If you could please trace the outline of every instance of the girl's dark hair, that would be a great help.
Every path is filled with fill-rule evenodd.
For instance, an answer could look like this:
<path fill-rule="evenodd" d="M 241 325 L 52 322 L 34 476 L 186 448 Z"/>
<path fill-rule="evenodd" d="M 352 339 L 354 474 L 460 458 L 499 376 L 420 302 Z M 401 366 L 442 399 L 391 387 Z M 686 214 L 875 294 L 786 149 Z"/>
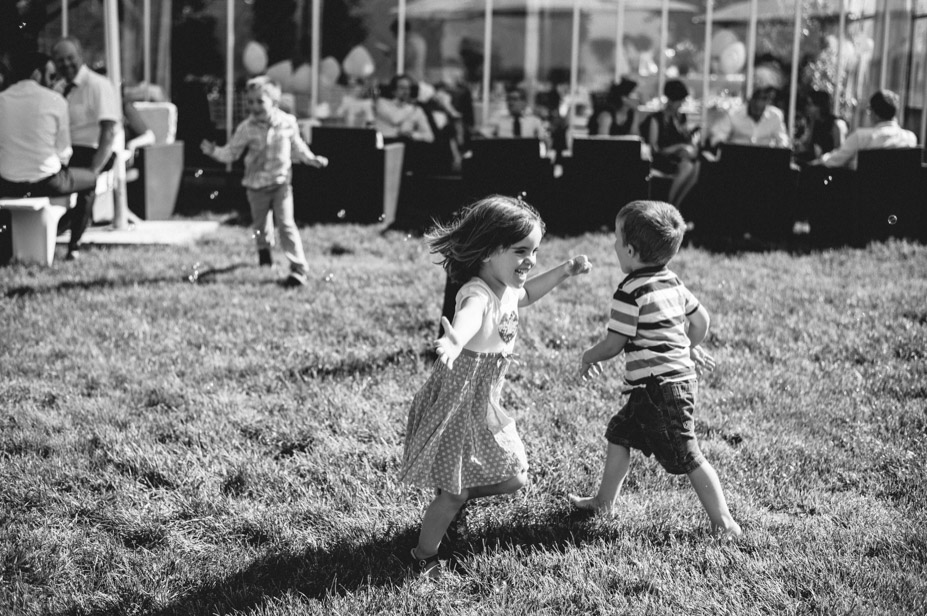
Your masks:
<path fill-rule="evenodd" d="M 544 233 L 546 228 L 537 210 L 523 200 L 501 195 L 492 195 L 476 202 L 458 212 L 454 219 L 448 224 L 437 223 L 424 235 L 431 253 L 444 256 L 440 263 L 451 280 L 458 283 L 464 283 L 478 274 L 483 261 L 498 251 L 506 249 L 525 238 L 537 227 Z"/>

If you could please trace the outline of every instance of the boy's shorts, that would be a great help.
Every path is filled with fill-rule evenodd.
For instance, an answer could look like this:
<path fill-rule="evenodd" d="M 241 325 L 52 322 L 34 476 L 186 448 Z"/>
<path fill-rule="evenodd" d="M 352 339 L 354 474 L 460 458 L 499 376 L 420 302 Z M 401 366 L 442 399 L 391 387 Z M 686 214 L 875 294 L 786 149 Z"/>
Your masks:
<path fill-rule="evenodd" d="M 687 381 L 659 383 L 655 379 L 632 390 L 626 404 L 609 422 L 605 435 L 610 443 L 640 450 L 646 456 L 653 455 L 669 474 L 687 474 L 698 468 L 705 460 L 698 444 L 694 429 L 693 414 L 697 392 L 697 380 L 693 379 Z"/>

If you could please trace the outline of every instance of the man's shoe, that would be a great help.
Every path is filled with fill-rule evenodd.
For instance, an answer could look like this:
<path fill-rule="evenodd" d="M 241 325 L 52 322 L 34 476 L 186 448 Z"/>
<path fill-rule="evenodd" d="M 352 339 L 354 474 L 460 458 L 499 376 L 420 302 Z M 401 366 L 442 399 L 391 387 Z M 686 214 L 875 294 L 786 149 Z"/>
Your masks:
<path fill-rule="evenodd" d="M 284 286 L 292 288 L 305 286 L 308 284 L 308 280 L 304 274 L 297 272 L 291 272 L 284 282 Z"/>
<path fill-rule="evenodd" d="M 273 266 L 273 260 L 271 252 L 269 249 L 259 249 L 259 266 Z"/>
<path fill-rule="evenodd" d="M 65 258 L 66 261 L 75 261 L 81 258 L 81 254 L 80 250 L 76 249 L 69 249 L 67 254 Z"/>

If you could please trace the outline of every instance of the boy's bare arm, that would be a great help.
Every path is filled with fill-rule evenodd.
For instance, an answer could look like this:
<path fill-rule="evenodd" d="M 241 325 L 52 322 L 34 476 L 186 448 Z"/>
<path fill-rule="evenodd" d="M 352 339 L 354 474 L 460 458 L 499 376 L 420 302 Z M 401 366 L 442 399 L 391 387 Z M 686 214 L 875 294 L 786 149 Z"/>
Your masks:
<path fill-rule="evenodd" d="M 584 379 L 588 376 L 596 376 L 602 373 L 601 367 L 597 364 L 611 359 L 618 355 L 624 348 L 628 341 L 628 337 L 609 330 L 605 338 L 584 352 L 582 359 L 581 375 Z"/>
<path fill-rule="evenodd" d="M 700 304 L 698 309 L 687 317 L 688 322 L 687 335 L 690 341 L 692 347 L 699 345 L 704 339 L 708 331 L 710 323 L 710 317 L 708 311 Z"/>

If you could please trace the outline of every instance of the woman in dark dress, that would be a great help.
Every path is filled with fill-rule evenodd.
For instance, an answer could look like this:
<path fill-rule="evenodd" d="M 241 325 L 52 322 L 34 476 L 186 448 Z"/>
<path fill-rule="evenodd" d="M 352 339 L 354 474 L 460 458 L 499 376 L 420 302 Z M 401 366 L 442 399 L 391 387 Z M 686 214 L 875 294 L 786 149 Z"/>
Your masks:
<path fill-rule="evenodd" d="M 588 121 L 588 135 L 593 136 L 608 136 L 637 135 L 636 106 L 631 97 L 637 86 L 636 82 L 622 77 L 620 82 L 611 86 L 605 98 L 604 104 L 594 110 Z"/>
<path fill-rule="evenodd" d="M 689 93 L 684 83 L 678 80 L 668 80 L 664 87 L 665 104 L 662 110 L 651 114 L 645 118 L 641 125 L 641 134 L 644 141 L 650 145 L 652 156 L 652 168 L 662 174 L 674 178 L 667 199 L 678 207 L 695 184 L 698 176 L 698 152 L 694 142 L 693 135 L 687 126 L 687 118 L 681 111 L 681 107 Z"/>
<path fill-rule="evenodd" d="M 804 129 L 801 136 L 796 142 L 795 155 L 800 162 L 807 162 L 817 159 L 822 155 L 839 147 L 845 138 L 847 131 L 847 125 L 842 119 L 834 115 L 832 111 L 832 96 L 825 91 L 813 90 L 807 94 L 804 112 Z"/>

